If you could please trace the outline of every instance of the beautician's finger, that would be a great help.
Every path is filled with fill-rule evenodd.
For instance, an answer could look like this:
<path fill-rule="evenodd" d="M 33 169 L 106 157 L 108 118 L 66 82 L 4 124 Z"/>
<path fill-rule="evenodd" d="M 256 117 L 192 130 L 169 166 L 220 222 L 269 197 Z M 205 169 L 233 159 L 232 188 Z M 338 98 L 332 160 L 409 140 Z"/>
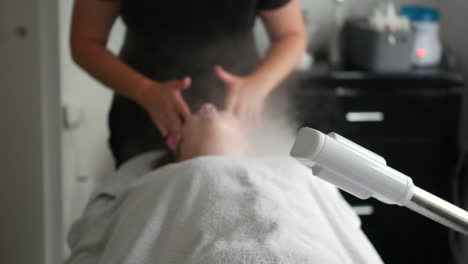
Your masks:
<path fill-rule="evenodd" d="M 184 119 L 184 120 L 188 120 L 189 118 L 192 114 L 190 108 L 182 96 L 180 92 L 178 93 L 176 93 L 174 97 L 175 105 L 176 108 L 178 112 Z"/>
<path fill-rule="evenodd" d="M 153 122 L 156 126 L 160 132 L 163 137 L 166 137 L 168 135 L 168 131 L 167 126 L 166 126 L 164 121 L 159 119 L 161 119 L 162 118 L 158 118 L 153 114 L 151 114 L 151 115 Z"/>
<path fill-rule="evenodd" d="M 182 90 L 186 90 L 187 89 L 191 86 L 192 80 L 190 77 L 185 77 L 182 81 Z"/>
<path fill-rule="evenodd" d="M 176 135 L 180 133 L 180 130 L 182 126 L 182 123 L 176 111 L 175 110 L 177 109 L 173 109 L 173 110 L 167 113 L 167 123 L 169 135 Z"/>
<path fill-rule="evenodd" d="M 168 136 L 166 139 L 166 144 L 168 148 L 172 151 L 175 151 L 177 149 L 178 141 L 177 137 L 173 136 Z"/>
<path fill-rule="evenodd" d="M 235 113 L 236 109 L 237 97 L 238 97 L 236 91 L 234 90 L 238 88 L 230 87 L 228 87 L 229 90 L 228 90 L 226 99 L 224 105 L 224 110 L 230 112 Z"/>
<path fill-rule="evenodd" d="M 225 85 L 229 86 L 233 85 L 237 81 L 238 77 L 224 70 L 220 65 L 216 65 L 214 69 L 216 77 L 222 81 Z"/>
<path fill-rule="evenodd" d="M 178 90 L 182 90 L 180 91 L 188 89 L 191 85 L 192 81 L 190 77 L 185 77 L 185 78 L 179 81 L 177 81 L 177 85 L 174 87 Z"/>

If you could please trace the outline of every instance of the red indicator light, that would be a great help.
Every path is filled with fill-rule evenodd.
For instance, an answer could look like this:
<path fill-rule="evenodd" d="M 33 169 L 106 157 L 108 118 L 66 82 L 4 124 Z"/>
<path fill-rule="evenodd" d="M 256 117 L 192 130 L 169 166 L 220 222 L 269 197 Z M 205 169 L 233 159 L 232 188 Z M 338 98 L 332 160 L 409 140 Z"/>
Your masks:
<path fill-rule="evenodd" d="M 427 53 L 425 49 L 421 48 L 420 48 L 418 49 L 417 50 L 417 56 L 420 58 L 425 58 L 427 55 Z"/>

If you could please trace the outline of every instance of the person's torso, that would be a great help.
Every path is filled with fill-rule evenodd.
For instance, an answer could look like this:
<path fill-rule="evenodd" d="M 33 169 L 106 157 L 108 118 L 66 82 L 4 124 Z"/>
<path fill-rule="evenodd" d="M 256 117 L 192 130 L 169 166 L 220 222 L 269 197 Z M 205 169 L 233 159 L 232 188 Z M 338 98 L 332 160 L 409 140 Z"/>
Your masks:
<path fill-rule="evenodd" d="M 150 78 L 160 81 L 179 79 L 189 75 L 193 81 L 192 87 L 184 94 L 192 107 L 196 107 L 207 101 L 218 101 L 222 94 L 222 85 L 214 76 L 213 71 L 214 65 L 221 65 L 227 70 L 236 74 L 245 75 L 252 71 L 259 60 L 253 35 L 253 27 L 257 10 L 257 1 L 247 0 L 159 1 L 155 0 L 122 0 L 121 15 L 127 27 L 126 37 L 120 55 L 123 60 L 135 69 Z"/>

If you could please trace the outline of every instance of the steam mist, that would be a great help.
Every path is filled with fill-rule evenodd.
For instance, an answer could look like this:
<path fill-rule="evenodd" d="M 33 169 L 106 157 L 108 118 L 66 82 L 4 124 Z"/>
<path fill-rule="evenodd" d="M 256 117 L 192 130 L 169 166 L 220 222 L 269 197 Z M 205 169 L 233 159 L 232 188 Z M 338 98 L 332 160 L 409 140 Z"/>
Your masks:
<path fill-rule="evenodd" d="M 264 116 L 259 128 L 256 129 L 249 135 L 250 143 L 257 155 L 285 155 L 289 156 L 290 151 L 294 142 L 299 123 L 296 119 L 292 97 L 292 84 L 288 82 L 288 84 L 277 88 L 266 102 Z"/>

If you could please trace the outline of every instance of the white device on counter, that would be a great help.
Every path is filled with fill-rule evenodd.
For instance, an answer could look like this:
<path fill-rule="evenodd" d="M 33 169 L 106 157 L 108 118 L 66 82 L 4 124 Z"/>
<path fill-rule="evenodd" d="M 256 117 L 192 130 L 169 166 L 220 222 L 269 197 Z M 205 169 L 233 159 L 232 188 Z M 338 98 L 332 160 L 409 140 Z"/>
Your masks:
<path fill-rule="evenodd" d="M 419 6 L 413 6 L 404 6 L 401 11 L 401 15 L 408 17 L 411 21 L 415 38 L 415 46 L 412 59 L 413 65 L 422 67 L 429 66 L 435 66 L 440 63 L 442 56 L 442 50 L 443 50 L 439 35 L 440 27 L 439 23 L 440 17 L 439 13 L 436 9 Z"/>
<path fill-rule="evenodd" d="M 335 133 L 326 135 L 317 130 L 309 128 L 302 128 L 299 132 L 290 155 L 313 170 L 314 175 L 361 199 L 375 198 L 382 202 L 406 207 L 468 236 L 468 212 L 446 201 L 415 186 L 411 178 L 404 174 L 387 166 L 384 158 L 345 138 Z"/>

